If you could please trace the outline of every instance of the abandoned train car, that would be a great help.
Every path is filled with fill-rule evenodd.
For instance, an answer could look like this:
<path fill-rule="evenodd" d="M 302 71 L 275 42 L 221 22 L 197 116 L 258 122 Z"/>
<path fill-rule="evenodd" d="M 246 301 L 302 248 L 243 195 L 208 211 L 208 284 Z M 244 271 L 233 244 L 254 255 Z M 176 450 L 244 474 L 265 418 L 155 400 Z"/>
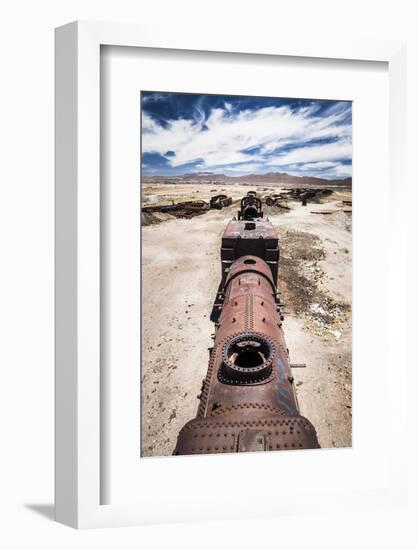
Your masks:
<path fill-rule="evenodd" d="M 221 253 L 221 280 L 211 315 L 215 328 L 213 347 L 209 351 L 209 366 L 202 385 L 197 416 L 181 429 L 174 452 L 177 455 L 316 448 L 320 447 L 314 426 L 300 412 L 282 326 L 283 317 L 282 308 L 277 291 L 279 254 L 278 239 L 271 222 L 263 217 L 261 200 L 251 193 L 242 199 L 238 218 L 229 222 L 223 235 Z"/>

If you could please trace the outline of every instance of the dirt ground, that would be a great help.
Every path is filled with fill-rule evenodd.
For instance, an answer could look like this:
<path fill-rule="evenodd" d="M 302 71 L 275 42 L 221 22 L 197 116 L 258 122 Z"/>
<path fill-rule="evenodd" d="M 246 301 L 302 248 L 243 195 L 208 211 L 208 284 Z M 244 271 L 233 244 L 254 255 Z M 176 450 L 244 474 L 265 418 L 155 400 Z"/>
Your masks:
<path fill-rule="evenodd" d="M 237 211 L 238 201 L 250 188 L 243 186 L 212 186 L 203 184 L 198 186 L 146 186 L 143 194 L 144 204 L 149 203 L 146 197 L 157 195 L 156 202 L 199 199 L 208 200 L 213 194 L 224 192 L 236 199 L 231 206 L 222 210 L 212 210 L 191 219 L 177 219 L 166 214 L 155 223 L 142 227 L 142 396 L 142 456 L 172 455 L 178 433 L 182 426 L 196 414 L 201 383 L 206 373 L 213 326 L 209 319 L 212 305 L 220 279 L 220 240 L 226 224 Z M 279 290 L 285 305 L 284 330 L 292 364 L 306 364 L 293 370 L 301 412 L 314 424 L 322 447 L 351 447 L 352 386 L 351 351 L 351 214 L 341 200 L 351 200 L 351 193 L 344 190 L 335 192 L 319 204 L 303 205 L 289 201 L 290 212 L 264 206 L 265 213 L 274 224 L 280 240 Z M 259 195 L 280 191 L 277 187 L 258 186 Z"/>

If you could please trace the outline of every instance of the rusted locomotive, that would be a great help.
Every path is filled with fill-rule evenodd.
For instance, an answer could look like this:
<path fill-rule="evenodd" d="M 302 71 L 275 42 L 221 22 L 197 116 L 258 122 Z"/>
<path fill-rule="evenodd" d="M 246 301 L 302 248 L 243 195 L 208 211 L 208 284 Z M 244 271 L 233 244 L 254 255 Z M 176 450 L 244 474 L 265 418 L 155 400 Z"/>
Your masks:
<path fill-rule="evenodd" d="M 256 196 L 256 192 L 252 191 L 249 191 L 246 196 L 241 199 L 240 209 L 238 212 L 238 220 L 249 220 L 257 218 L 263 218 L 262 203 L 261 199 Z"/>
<path fill-rule="evenodd" d="M 223 235 L 221 253 L 222 275 L 211 316 L 215 326 L 214 343 L 210 350 L 208 371 L 202 385 L 197 417 L 186 424 L 179 434 L 174 454 L 178 455 L 295 449 L 320 448 L 315 429 L 309 420 L 300 415 L 299 408 L 282 327 L 283 315 L 277 289 L 279 250 L 277 236 L 270 221 L 262 218 L 262 204 L 259 198 L 249 194 L 251 200 L 242 199 L 238 220 L 234 219 L 229 222 Z"/>

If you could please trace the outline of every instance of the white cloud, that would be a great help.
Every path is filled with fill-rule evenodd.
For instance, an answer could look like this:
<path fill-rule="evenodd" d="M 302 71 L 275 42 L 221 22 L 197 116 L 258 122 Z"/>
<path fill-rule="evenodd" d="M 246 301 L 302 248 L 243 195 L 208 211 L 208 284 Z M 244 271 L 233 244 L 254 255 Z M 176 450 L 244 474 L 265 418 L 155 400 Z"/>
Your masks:
<path fill-rule="evenodd" d="M 245 163 L 248 169 L 302 163 L 329 162 L 351 158 L 351 125 L 343 123 L 347 107 L 345 103 L 337 103 L 326 117 L 316 115 L 316 105 L 292 111 L 288 106 L 272 107 L 234 112 L 229 104 L 225 104 L 225 109 L 213 108 L 208 117 L 200 110 L 196 119 L 184 119 L 170 120 L 163 126 L 144 112 L 142 116 L 142 145 L 144 153 L 157 153 L 164 155 L 169 151 L 174 151 L 176 155 L 167 157 L 169 164 L 174 167 L 193 162 L 199 161 L 200 168 L 207 169 L 222 166 L 230 170 L 238 171 L 240 167 L 230 168 L 229 164 Z M 338 139 L 334 142 L 307 146 L 305 142 L 324 138 Z M 304 145 L 284 152 L 285 145 Z M 244 150 L 257 148 L 253 154 Z"/>
<path fill-rule="evenodd" d="M 247 162 L 249 163 L 244 163 L 232 166 L 226 166 L 228 167 L 222 169 L 225 173 L 230 172 L 235 173 L 235 175 L 243 174 L 247 173 L 256 172 L 261 168 L 262 168 L 262 164 L 260 163 L 253 163 Z"/>
<path fill-rule="evenodd" d="M 164 93 L 158 93 L 156 92 L 151 94 L 142 96 L 142 103 L 145 104 L 149 103 L 162 101 L 166 100 L 168 94 Z"/>
<path fill-rule="evenodd" d="M 334 160 L 347 160 L 352 158 L 352 144 L 350 140 L 345 140 L 345 139 L 336 142 L 310 146 L 301 147 L 282 154 L 269 160 L 267 164 L 274 165 L 285 165 L 299 163 L 306 163 L 322 161 L 328 162 Z"/>
<path fill-rule="evenodd" d="M 330 179 L 337 179 L 351 177 L 352 175 L 352 166 L 341 163 L 329 163 L 329 167 L 320 167 L 321 164 L 328 164 L 326 163 L 311 163 L 309 166 L 305 165 L 291 165 L 285 168 L 285 172 L 292 175 L 305 175 Z M 280 167 L 273 167 L 279 172 Z"/>
<path fill-rule="evenodd" d="M 333 168 L 333 167 L 337 166 L 337 162 L 329 162 L 324 161 L 320 162 L 312 162 L 301 164 L 301 169 L 304 170 L 314 169 L 317 170 Z"/>
<path fill-rule="evenodd" d="M 352 175 L 352 165 L 350 165 L 338 164 L 335 168 L 332 174 L 332 177 L 340 178 L 341 177 L 351 177 Z"/>

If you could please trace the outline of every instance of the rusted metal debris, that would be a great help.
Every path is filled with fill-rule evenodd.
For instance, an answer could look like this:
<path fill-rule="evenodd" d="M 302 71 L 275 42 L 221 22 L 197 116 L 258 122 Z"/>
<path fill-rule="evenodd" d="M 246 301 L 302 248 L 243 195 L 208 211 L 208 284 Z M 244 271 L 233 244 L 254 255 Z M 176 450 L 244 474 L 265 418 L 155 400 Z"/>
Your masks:
<path fill-rule="evenodd" d="M 171 214 L 177 217 L 186 218 L 191 218 L 196 215 L 202 214 L 210 208 L 209 204 L 203 200 L 198 200 L 194 201 L 188 201 L 167 205 L 158 205 L 142 207 L 142 214 L 166 213 Z"/>
<path fill-rule="evenodd" d="M 142 207 L 142 212 L 151 212 L 149 213 L 158 212 L 172 212 L 178 210 L 186 209 L 193 210 L 205 210 L 209 208 L 208 202 L 201 200 L 196 201 L 187 201 L 173 204 L 169 205 L 159 205 Z"/>
<path fill-rule="evenodd" d="M 268 195 L 265 199 L 265 203 L 269 206 L 277 206 L 283 209 L 287 210 L 291 210 L 290 207 L 289 207 L 281 202 L 282 200 L 286 200 L 288 198 L 283 196 L 282 194 L 271 194 L 273 195 Z"/>
<path fill-rule="evenodd" d="M 220 194 L 220 195 L 213 196 L 210 200 L 210 208 L 213 209 L 221 209 L 228 206 L 232 204 L 232 198 L 224 194 Z"/>
<path fill-rule="evenodd" d="M 307 205 L 307 202 L 314 202 L 318 201 L 321 197 L 329 196 L 333 191 L 329 189 L 304 189 L 300 191 L 299 195 L 302 205 Z"/>
<path fill-rule="evenodd" d="M 303 205 L 306 205 L 308 201 L 318 202 L 320 198 L 328 196 L 334 192 L 330 189 L 304 188 L 292 188 L 290 189 L 284 189 L 281 193 L 268 195 L 265 199 L 265 203 L 269 206 L 278 206 L 285 209 L 291 209 L 287 206 L 282 204 L 281 200 L 300 200 Z"/>
<path fill-rule="evenodd" d="M 326 215 L 330 215 L 339 211 L 334 209 L 332 210 L 319 210 L 311 211 L 312 214 L 319 214 Z"/>
<path fill-rule="evenodd" d="M 282 326 L 282 307 L 277 292 L 278 261 L 279 257 L 278 240 L 271 222 L 258 217 L 230 221 L 222 238 L 222 277 L 211 317 L 216 322 L 213 346 L 210 350 L 208 371 L 202 385 L 197 416 L 183 427 L 179 434 L 174 454 L 178 455 L 296 449 L 319 448 L 316 432 L 310 421 L 300 415 L 295 388 Z M 249 204 L 245 200 L 241 206 L 242 213 Z"/>

